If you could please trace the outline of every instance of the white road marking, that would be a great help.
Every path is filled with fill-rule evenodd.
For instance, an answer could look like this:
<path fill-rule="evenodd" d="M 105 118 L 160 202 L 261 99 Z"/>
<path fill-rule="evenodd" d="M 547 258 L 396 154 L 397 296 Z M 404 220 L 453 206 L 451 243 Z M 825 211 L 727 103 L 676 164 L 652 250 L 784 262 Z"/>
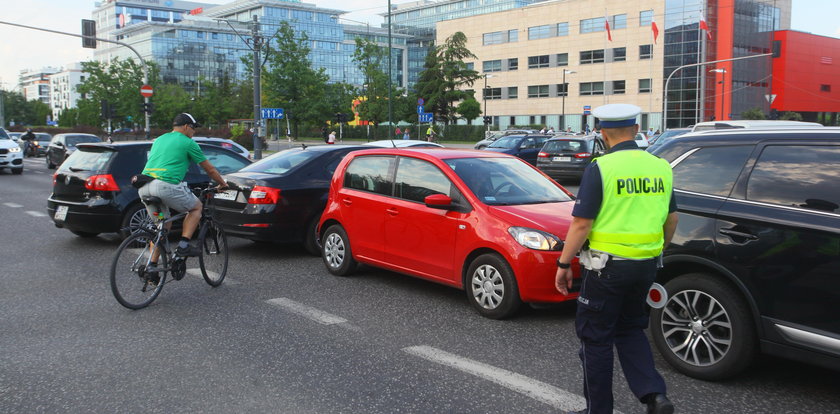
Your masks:
<path fill-rule="evenodd" d="M 26 211 L 26 214 L 28 214 L 35 217 L 46 217 L 47 215 L 47 214 L 37 211 Z"/>
<path fill-rule="evenodd" d="M 406 353 L 446 366 L 450 367 L 492 382 L 527 396 L 562 411 L 568 411 L 585 408 L 586 404 L 584 397 L 561 389 L 534 379 L 487 364 L 466 358 L 426 345 L 408 347 L 401 349 Z"/>
<path fill-rule="evenodd" d="M 22 205 L 14 203 L 8 202 L 7 203 L 3 203 L 5 206 L 13 208 L 19 208 L 23 207 Z"/>
<path fill-rule="evenodd" d="M 299 303 L 287 298 L 276 298 L 265 301 L 272 305 L 282 308 L 291 312 L 305 317 L 316 322 L 326 325 L 343 324 L 349 321 L 340 317 L 303 304 Z"/>

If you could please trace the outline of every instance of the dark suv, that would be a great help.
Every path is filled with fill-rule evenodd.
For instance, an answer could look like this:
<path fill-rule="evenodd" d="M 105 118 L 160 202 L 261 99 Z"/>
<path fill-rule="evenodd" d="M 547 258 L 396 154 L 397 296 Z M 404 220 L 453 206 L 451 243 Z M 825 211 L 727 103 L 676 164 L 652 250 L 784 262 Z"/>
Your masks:
<path fill-rule="evenodd" d="M 672 244 L 665 250 L 664 266 L 657 277 L 669 292 L 665 308 L 652 310 L 651 331 L 655 344 L 665 359 L 678 370 L 690 376 L 708 380 L 722 379 L 737 374 L 749 365 L 757 351 L 840 370 L 840 320 L 837 316 L 840 291 L 840 128 L 827 128 L 816 130 L 734 130 L 685 135 L 652 151 L 672 164 L 679 215 L 679 224 Z"/>

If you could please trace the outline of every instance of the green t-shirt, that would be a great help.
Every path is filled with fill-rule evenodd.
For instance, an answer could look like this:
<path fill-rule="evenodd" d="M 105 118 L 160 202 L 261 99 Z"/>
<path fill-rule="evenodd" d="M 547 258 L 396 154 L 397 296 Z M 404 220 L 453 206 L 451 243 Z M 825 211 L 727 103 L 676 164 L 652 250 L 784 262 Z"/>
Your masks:
<path fill-rule="evenodd" d="M 197 164 L 207 160 L 198 144 L 190 138 L 182 133 L 173 131 L 169 133 L 162 135 L 155 140 L 151 148 L 146 165 L 142 173 L 160 180 L 173 184 L 182 182 L 191 161 Z"/>

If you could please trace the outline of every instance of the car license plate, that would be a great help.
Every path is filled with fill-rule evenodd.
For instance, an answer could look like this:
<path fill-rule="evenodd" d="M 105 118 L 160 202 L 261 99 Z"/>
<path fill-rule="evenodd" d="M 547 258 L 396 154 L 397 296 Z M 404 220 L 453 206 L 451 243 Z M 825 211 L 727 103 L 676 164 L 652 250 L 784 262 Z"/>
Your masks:
<path fill-rule="evenodd" d="M 563 162 L 569 162 L 571 161 L 571 157 L 554 157 L 553 156 L 552 161 Z"/>
<path fill-rule="evenodd" d="M 67 214 L 68 210 L 68 206 L 58 206 L 56 209 L 54 217 L 56 221 L 65 221 Z"/>
<path fill-rule="evenodd" d="M 213 197 L 217 199 L 230 200 L 236 200 L 238 193 L 239 192 L 235 191 L 226 190 L 226 191 L 216 193 Z"/>

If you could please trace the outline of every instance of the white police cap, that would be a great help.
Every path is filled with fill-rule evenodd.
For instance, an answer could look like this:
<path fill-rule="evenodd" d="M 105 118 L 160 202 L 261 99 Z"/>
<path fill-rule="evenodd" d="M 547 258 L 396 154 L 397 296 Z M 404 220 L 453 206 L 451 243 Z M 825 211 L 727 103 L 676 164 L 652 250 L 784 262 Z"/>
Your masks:
<path fill-rule="evenodd" d="M 629 104 L 608 104 L 597 107 L 591 113 L 599 119 L 601 128 L 617 128 L 621 127 L 632 126 L 636 124 L 636 118 L 641 112 L 641 108 L 635 105 Z"/>

